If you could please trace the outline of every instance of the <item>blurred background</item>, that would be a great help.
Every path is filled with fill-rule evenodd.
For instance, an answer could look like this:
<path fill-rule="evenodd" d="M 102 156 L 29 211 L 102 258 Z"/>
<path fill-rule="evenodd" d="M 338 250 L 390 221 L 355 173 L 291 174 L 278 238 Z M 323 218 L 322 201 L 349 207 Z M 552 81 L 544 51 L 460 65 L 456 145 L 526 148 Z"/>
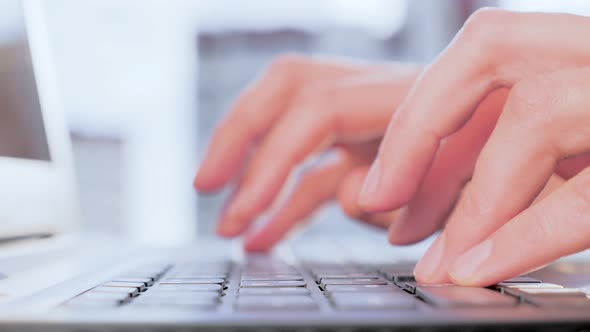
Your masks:
<path fill-rule="evenodd" d="M 210 134 L 241 89 L 277 55 L 287 52 L 327 56 L 351 57 L 365 60 L 429 62 L 444 48 L 471 13 L 481 6 L 496 6 L 519 10 L 562 11 L 590 15 L 590 2 L 582 0 L 543 1 L 535 0 L 504 1 L 498 0 L 302 0 L 296 1 L 252 0 L 239 2 L 232 0 L 85 0 L 53 0 L 46 5 L 48 25 L 61 92 L 73 139 L 84 226 L 91 229 L 132 234 L 137 240 L 163 244 L 193 239 L 196 235 L 210 233 L 227 191 L 211 196 L 196 196 L 191 185 L 193 176 Z M 337 209 L 328 207 L 316 220 L 313 229 L 327 228 L 342 218 Z M 338 227 L 344 231 L 363 227 L 353 222 Z"/>

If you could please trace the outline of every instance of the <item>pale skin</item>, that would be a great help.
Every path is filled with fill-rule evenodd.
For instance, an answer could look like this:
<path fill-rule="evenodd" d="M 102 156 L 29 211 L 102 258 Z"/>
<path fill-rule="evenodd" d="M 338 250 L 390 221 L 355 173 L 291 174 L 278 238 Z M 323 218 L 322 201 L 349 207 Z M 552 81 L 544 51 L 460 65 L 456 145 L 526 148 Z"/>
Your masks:
<path fill-rule="evenodd" d="M 560 257 L 590 248 L 590 102 L 590 44 L 582 31 L 590 31 L 590 18 L 562 14 L 514 13 L 497 10 L 481 10 L 474 14 L 443 53 L 430 65 L 423 68 L 398 64 L 355 64 L 295 57 L 284 58 L 272 65 L 260 79 L 245 91 L 215 133 L 195 181 L 196 188 L 202 191 L 214 190 L 233 183 L 239 183 L 218 224 L 218 234 L 231 237 L 245 233 L 253 221 L 269 208 L 293 168 L 318 151 L 337 148 L 341 157 L 332 163 L 310 171 L 301 179 L 296 189 L 265 226 L 256 232 L 248 232 L 246 246 L 248 250 L 268 250 L 294 226 L 327 201 L 335 199 L 350 216 L 381 227 L 388 227 L 390 243 L 409 244 L 420 240 L 445 227 L 417 265 L 415 273 L 418 282 L 485 286 L 536 269 Z"/>

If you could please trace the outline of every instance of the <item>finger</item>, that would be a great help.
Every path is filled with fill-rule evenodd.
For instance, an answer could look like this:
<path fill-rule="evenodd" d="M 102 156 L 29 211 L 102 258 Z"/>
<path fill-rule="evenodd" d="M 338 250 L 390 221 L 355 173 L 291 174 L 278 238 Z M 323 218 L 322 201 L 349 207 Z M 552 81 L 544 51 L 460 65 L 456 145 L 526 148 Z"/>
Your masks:
<path fill-rule="evenodd" d="M 342 179 L 349 170 L 351 166 L 347 160 L 341 158 L 332 164 L 311 170 L 304 174 L 294 190 L 266 224 L 260 229 L 249 234 L 246 239 L 244 246 L 247 251 L 265 251 L 269 250 L 279 241 L 286 236 L 289 231 L 299 224 L 323 204 L 334 198 L 338 187 Z"/>
<path fill-rule="evenodd" d="M 372 214 L 363 211 L 358 204 L 358 194 L 359 194 L 365 177 L 368 171 L 368 166 L 361 166 L 349 172 L 342 181 L 338 189 L 337 198 L 340 206 L 346 215 L 354 219 L 362 221 L 370 225 L 386 229 L 395 218 L 397 211 Z"/>
<path fill-rule="evenodd" d="M 451 266 L 449 273 L 454 283 L 469 286 L 487 286 L 530 271 L 550 263 L 559 258 L 590 248 L 590 226 L 587 221 L 590 216 L 590 168 L 587 168 L 541 201 L 518 215 L 487 239 L 457 258 Z"/>
<path fill-rule="evenodd" d="M 415 243 L 429 236 L 440 228 L 447 218 L 464 186 L 471 176 L 478 156 L 494 127 L 507 97 L 508 89 L 499 89 L 487 97 L 479 106 L 471 120 L 462 128 L 454 134 L 448 137 L 441 146 L 434 162 L 418 191 L 407 206 L 401 209 L 399 217 L 392 224 L 389 230 L 389 242 L 398 245 Z"/>
<path fill-rule="evenodd" d="M 331 80 L 359 73 L 371 69 L 369 65 L 332 62 L 323 62 L 297 56 L 289 55 L 277 59 L 269 66 L 263 75 L 243 92 L 229 114 L 215 131 L 194 182 L 196 188 L 203 191 L 209 191 L 218 189 L 234 176 L 240 167 L 249 149 L 255 142 L 266 134 L 273 124 L 286 110 L 288 104 L 303 84 L 312 83 L 319 80 Z"/>
<path fill-rule="evenodd" d="M 470 118 L 475 108 L 486 94 L 499 87 L 510 87 L 524 77 L 551 71 L 558 66 L 582 66 L 589 62 L 590 46 L 585 43 L 572 43 L 570 38 L 578 34 L 579 29 L 590 27 L 590 19 L 567 15 L 532 13 L 512 13 L 496 10 L 481 10 L 472 16 L 452 43 L 422 75 L 391 121 L 378 156 L 370 171 L 359 199 L 364 209 L 372 211 L 388 210 L 407 204 L 418 189 L 433 160 L 442 140 L 462 127 Z M 552 22 L 540 26 L 539 21 Z"/>
<path fill-rule="evenodd" d="M 306 90 L 291 104 L 290 109 L 275 125 L 261 144 L 243 176 L 239 190 L 220 221 L 221 225 L 219 229 L 223 235 L 234 236 L 243 232 L 254 219 L 270 205 L 294 167 L 310 156 L 314 152 L 325 148 L 335 142 L 351 142 L 355 140 L 366 141 L 383 135 L 385 125 L 393 110 L 390 105 L 395 105 L 405 94 L 411 83 L 409 79 L 401 80 L 395 76 L 387 81 L 365 81 L 352 84 L 334 85 L 310 87 Z M 359 109 L 367 110 L 359 113 Z"/>
<path fill-rule="evenodd" d="M 590 120 L 587 115 L 587 110 L 590 106 L 590 97 L 585 93 L 590 87 L 590 69 L 575 69 L 562 71 L 523 81 L 513 88 L 497 125 L 481 153 L 476 165 L 472 178 L 440 238 L 428 251 L 416 268 L 416 276 L 421 282 L 434 283 L 448 281 L 448 264 L 464 251 L 483 240 L 509 220 L 528 207 L 545 186 L 552 175 L 559 160 L 566 156 L 574 156 L 590 150 Z"/>

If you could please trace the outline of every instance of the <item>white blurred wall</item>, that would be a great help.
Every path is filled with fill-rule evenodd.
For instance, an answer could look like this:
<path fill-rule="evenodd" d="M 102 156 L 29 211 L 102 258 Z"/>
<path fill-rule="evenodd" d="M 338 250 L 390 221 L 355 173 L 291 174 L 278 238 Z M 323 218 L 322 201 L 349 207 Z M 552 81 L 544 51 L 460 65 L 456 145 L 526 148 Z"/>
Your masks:
<path fill-rule="evenodd" d="M 184 9 L 190 1 L 180 0 L 169 1 L 54 0 L 46 3 L 48 26 L 65 107 L 70 125 L 74 130 L 92 134 L 121 137 L 124 141 L 122 174 L 124 230 L 137 240 L 158 244 L 169 244 L 192 240 L 196 235 L 195 214 L 195 197 L 191 184 L 196 161 L 196 84 L 197 49 L 195 41 L 197 32 L 195 19 Z"/>

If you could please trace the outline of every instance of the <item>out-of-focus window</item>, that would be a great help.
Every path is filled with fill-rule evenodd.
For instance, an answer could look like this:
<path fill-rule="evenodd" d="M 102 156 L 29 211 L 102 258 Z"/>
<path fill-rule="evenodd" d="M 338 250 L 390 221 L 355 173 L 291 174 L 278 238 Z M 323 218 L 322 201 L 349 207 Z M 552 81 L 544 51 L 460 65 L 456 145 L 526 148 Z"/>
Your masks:
<path fill-rule="evenodd" d="M 323 0 L 282 1 L 268 0 L 255 0 L 244 2 L 238 2 L 231 0 L 222 0 L 220 1 L 203 1 L 199 2 L 198 14 L 200 30 L 204 32 L 227 31 L 265 31 L 281 29 L 293 29 L 315 33 L 327 29 L 342 28 L 363 30 L 378 38 L 388 38 L 400 29 L 405 22 L 407 13 L 408 0 L 373 0 L 357 1 Z"/>

